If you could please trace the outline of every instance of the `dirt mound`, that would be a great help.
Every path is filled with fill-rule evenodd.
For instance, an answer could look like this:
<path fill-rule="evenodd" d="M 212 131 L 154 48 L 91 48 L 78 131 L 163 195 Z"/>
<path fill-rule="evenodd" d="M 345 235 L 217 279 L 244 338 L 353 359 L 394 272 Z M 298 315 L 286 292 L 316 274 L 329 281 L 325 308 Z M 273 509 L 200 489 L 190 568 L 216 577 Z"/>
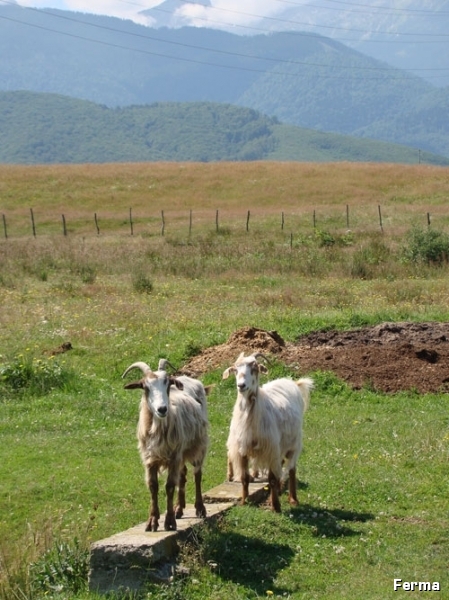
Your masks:
<path fill-rule="evenodd" d="M 282 351 L 286 344 L 280 335 L 274 331 L 267 331 L 253 327 L 245 327 L 233 333 L 225 344 L 206 349 L 202 354 L 192 358 L 189 362 L 182 370 L 183 373 L 194 376 L 199 376 L 209 370 L 230 366 L 236 359 L 241 352 L 248 354 L 259 352 L 269 355 L 270 354 L 279 355 Z"/>
<path fill-rule="evenodd" d="M 229 366 L 242 351 L 246 353 L 261 352 L 268 355 L 275 355 L 277 359 L 297 369 L 298 373 L 305 374 L 318 370 L 334 372 L 356 390 L 366 385 L 376 390 L 390 393 L 414 389 L 420 393 L 433 392 L 449 392 L 449 323 L 415 323 L 401 322 L 384 324 L 342 332 L 334 331 L 317 331 L 298 338 L 295 343 L 285 342 L 277 332 L 247 327 L 234 332 L 225 344 L 208 349 L 192 359 L 183 369 L 184 373 L 199 376 L 208 370 Z"/>

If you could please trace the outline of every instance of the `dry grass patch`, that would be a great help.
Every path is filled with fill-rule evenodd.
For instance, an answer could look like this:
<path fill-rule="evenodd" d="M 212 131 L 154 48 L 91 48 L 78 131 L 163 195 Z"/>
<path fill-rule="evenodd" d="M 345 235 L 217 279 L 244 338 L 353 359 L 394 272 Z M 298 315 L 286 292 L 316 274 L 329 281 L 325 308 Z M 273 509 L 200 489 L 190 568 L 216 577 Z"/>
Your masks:
<path fill-rule="evenodd" d="M 223 224 L 236 222 L 241 230 L 245 227 L 247 210 L 252 212 L 251 226 L 270 215 L 275 215 L 279 224 L 281 211 L 285 212 L 289 232 L 305 226 L 310 229 L 314 209 L 320 223 L 346 228 L 346 205 L 350 206 L 350 227 L 377 229 L 378 223 L 377 205 L 382 205 L 385 227 L 397 228 L 416 219 L 423 223 L 430 208 L 436 222 L 445 219 L 444 200 L 449 195 L 449 179 L 447 169 L 422 165 L 415 166 L 341 163 L 322 164 L 263 162 L 247 163 L 147 163 L 91 165 L 15 166 L 0 166 L 1 213 L 6 214 L 10 236 L 31 234 L 30 207 L 35 213 L 38 235 L 62 233 L 61 214 L 65 215 L 70 233 L 95 234 L 93 215 L 97 211 L 102 234 L 111 231 L 129 232 L 129 209 L 132 208 L 138 232 L 159 235 L 161 209 L 166 213 L 167 227 L 173 232 L 188 231 L 189 211 L 193 211 L 195 227 L 215 228 L 215 211 L 219 210 Z"/>

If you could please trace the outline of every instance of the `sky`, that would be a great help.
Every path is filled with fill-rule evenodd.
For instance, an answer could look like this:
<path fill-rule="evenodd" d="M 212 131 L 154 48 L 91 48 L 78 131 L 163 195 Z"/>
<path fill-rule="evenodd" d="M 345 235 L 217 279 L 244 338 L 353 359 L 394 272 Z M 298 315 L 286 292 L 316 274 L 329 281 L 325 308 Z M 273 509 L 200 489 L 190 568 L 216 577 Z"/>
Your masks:
<path fill-rule="evenodd" d="M 213 19 L 217 21 L 222 20 L 224 24 L 241 25 L 245 26 L 257 23 L 264 17 L 275 17 L 283 12 L 288 6 L 305 4 L 308 0 L 295 0 L 287 3 L 283 0 L 212 0 L 213 11 L 203 6 L 197 5 L 187 0 L 182 10 L 183 15 L 192 19 L 191 24 L 204 25 L 203 18 Z M 138 14 L 143 10 L 156 7 L 164 0 L 21 0 L 16 0 L 17 4 L 25 7 L 44 8 L 55 8 L 66 10 L 99 14 L 117 17 L 124 19 L 130 19 L 138 23 L 150 25 L 149 21 Z"/>

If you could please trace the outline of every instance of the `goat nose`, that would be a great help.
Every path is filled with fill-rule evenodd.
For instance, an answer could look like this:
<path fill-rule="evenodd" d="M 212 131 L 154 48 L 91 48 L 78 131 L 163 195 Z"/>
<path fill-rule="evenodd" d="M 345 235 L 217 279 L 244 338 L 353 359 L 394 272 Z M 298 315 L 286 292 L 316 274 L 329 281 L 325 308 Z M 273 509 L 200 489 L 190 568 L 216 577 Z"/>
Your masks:
<path fill-rule="evenodd" d="M 166 416 L 167 412 L 167 408 L 166 406 L 162 406 L 158 408 L 158 411 L 157 411 L 160 416 Z"/>
<path fill-rule="evenodd" d="M 239 383 L 237 384 L 239 389 L 239 390 L 243 391 L 245 388 L 246 387 L 244 381 L 243 383 Z"/>

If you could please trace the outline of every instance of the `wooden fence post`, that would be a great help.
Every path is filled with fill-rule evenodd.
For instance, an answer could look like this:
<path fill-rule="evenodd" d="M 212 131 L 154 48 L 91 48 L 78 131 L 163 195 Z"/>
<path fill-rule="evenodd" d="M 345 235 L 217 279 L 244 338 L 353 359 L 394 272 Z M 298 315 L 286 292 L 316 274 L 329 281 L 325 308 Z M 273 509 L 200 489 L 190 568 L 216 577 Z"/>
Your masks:
<path fill-rule="evenodd" d="M 427 212 L 427 224 L 429 228 L 431 224 L 430 214 L 431 213 Z"/>
<path fill-rule="evenodd" d="M 316 212 L 314 209 L 313 214 L 313 228 L 316 229 Z"/>
<path fill-rule="evenodd" d="M 162 220 L 161 229 L 161 236 L 164 236 L 165 232 L 165 223 L 164 212 L 162 209 L 161 214 L 161 222 Z"/>
<path fill-rule="evenodd" d="M 101 234 L 100 233 L 100 230 L 98 222 L 97 213 L 94 213 L 95 227 L 96 225 L 97 235 Z"/>
<path fill-rule="evenodd" d="M 66 236 L 67 236 L 67 233 L 66 222 L 64 214 L 62 214 L 62 219 L 63 231 L 63 235 Z"/>
<path fill-rule="evenodd" d="M 129 211 L 129 216 L 130 226 L 131 236 L 133 236 L 133 227 L 132 212 L 132 208 L 130 208 Z"/>
<path fill-rule="evenodd" d="M 282 210 L 281 219 L 281 229 L 283 232 L 284 228 L 284 213 Z"/>
<path fill-rule="evenodd" d="M 192 229 L 192 211 L 190 208 L 189 219 L 189 237 L 191 237 Z"/>
<path fill-rule="evenodd" d="M 6 217 L 5 214 L 2 214 L 3 223 L 4 235 L 5 239 L 7 239 L 8 238 L 7 231 Z"/>
<path fill-rule="evenodd" d="M 30 208 L 30 213 L 32 226 L 33 236 L 36 237 L 36 232 L 34 216 L 33 210 L 34 209 Z"/>
<path fill-rule="evenodd" d="M 248 209 L 247 215 L 246 226 L 246 230 L 248 233 L 249 229 L 249 225 L 250 215 L 250 211 Z"/>
<path fill-rule="evenodd" d="M 348 230 L 349 228 L 349 205 L 346 205 L 346 224 Z"/>
<path fill-rule="evenodd" d="M 379 219 L 380 228 L 383 234 L 382 216 L 381 213 L 381 207 L 382 206 L 378 205 L 378 209 Z"/>
<path fill-rule="evenodd" d="M 217 208 L 216 213 L 216 220 L 215 218 L 216 224 L 216 231 L 218 234 L 219 228 L 219 212 Z"/>

